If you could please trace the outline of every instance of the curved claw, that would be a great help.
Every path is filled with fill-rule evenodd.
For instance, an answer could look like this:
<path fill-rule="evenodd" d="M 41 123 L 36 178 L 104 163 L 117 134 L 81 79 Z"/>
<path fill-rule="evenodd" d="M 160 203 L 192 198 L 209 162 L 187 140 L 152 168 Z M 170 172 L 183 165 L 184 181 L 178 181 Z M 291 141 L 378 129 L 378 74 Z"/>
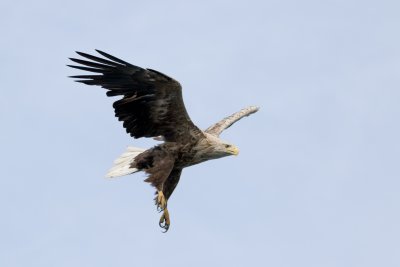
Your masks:
<path fill-rule="evenodd" d="M 165 208 L 162 216 L 160 217 L 159 226 L 165 230 L 164 233 L 165 233 L 169 230 L 170 224 L 170 220 L 169 213 L 167 209 L 168 208 Z"/>
<path fill-rule="evenodd" d="M 159 212 L 159 213 L 163 211 L 164 209 L 161 208 L 159 204 L 158 206 L 158 203 L 156 203 L 157 207 L 156 210 L 157 208 L 157 212 Z"/>

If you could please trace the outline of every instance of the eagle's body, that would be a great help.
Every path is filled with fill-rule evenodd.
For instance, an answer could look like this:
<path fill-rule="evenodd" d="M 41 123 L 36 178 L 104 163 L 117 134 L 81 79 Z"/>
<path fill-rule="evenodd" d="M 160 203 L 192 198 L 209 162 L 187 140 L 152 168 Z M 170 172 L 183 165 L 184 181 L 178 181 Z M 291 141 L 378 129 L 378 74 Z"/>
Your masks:
<path fill-rule="evenodd" d="M 145 181 L 150 182 L 157 190 L 156 205 L 163 213 L 160 222 L 160 226 L 168 230 L 170 222 L 167 206 L 167 201 L 178 183 L 183 169 L 190 166 L 212 159 L 238 154 L 238 148 L 220 139 L 219 134 L 238 120 L 257 111 L 258 107 L 248 107 L 226 118 L 203 131 L 194 125 L 186 111 L 183 101 L 181 87 L 179 83 L 166 75 L 154 70 L 137 67 L 101 51 L 96 50 L 107 59 L 97 57 L 80 52 L 76 53 L 92 61 L 71 58 L 71 60 L 84 66 L 69 66 L 75 68 L 96 73 L 98 75 L 88 75 L 70 76 L 81 80 L 76 81 L 91 85 L 98 85 L 108 90 L 107 96 L 124 96 L 113 104 L 116 116 L 122 123 L 127 132 L 134 138 L 151 137 L 165 142 L 147 150 L 131 147 L 114 162 L 114 166 L 106 176 L 113 177 L 125 175 L 140 171 L 145 171 L 149 175 Z"/>

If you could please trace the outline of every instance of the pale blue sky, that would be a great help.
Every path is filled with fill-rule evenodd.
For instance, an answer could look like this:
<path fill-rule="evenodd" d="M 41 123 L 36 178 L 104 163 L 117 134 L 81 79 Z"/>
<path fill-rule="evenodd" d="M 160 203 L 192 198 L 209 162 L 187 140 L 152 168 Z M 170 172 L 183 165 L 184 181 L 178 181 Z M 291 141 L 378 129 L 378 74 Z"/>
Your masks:
<path fill-rule="evenodd" d="M 400 266 L 400 163 L 400 74 L 400 1 L 296 1 L 292 0 L 272 1 L 6 1 L 0 3 L 1 46 L 0 57 L 1 96 L 0 100 L 2 177 L 0 181 L 0 266 L 14 267 L 81 266 L 226 266 L 339 267 Z M 130 139 L 114 116 L 111 105 L 114 100 L 106 97 L 103 89 L 74 83 L 66 76 L 80 73 L 65 66 L 75 50 L 93 53 L 95 49 L 101 49 L 134 64 L 159 70 L 179 80 L 183 86 L 185 103 L 194 122 L 202 129 L 247 105 L 262 106 L 258 113 L 241 121 L 221 136 L 240 147 L 241 155 L 213 161 L 186 169 L 169 205 L 173 224 L 168 234 L 162 234 L 157 223 L 160 215 L 153 204 L 153 188 L 142 182 L 144 175 L 139 174 L 109 181 L 103 177 L 115 158 L 129 145 L 151 147 L 154 141 Z"/>

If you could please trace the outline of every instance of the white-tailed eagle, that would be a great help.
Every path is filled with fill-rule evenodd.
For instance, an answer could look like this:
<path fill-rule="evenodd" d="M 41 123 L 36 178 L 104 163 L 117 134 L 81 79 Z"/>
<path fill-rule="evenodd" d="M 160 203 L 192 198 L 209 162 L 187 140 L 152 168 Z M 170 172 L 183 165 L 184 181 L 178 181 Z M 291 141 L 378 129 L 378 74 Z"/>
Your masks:
<path fill-rule="evenodd" d="M 157 189 L 155 201 L 158 209 L 163 212 L 158 225 L 168 231 L 170 224 L 170 219 L 167 207 L 167 202 L 178 183 L 183 169 L 198 163 L 231 155 L 236 155 L 240 152 L 237 147 L 220 139 L 220 133 L 242 118 L 258 111 L 258 107 L 250 106 L 225 118 L 204 131 L 200 130 L 191 120 L 186 110 L 183 102 L 181 85 L 175 80 L 155 70 L 138 67 L 101 51 L 95 50 L 105 58 L 101 58 L 80 52 L 76 52 L 86 60 L 71 58 L 69 59 L 81 65 L 67 65 L 73 68 L 94 73 L 90 75 L 69 76 L 78 82 L 90 85 L 97 85 L 107 89 L 107 96 L 123 96 L 114 103 L 115 115 L 129 134 L 134 138 L 151 137 L 164 142 L 149 149 L 131 147 L 114 162 L 114 166 L 106 176 L 113 177 L 126 175 L 141 171 L 147 173 L 148 177 L 145 181 L 150 183 Z"/>

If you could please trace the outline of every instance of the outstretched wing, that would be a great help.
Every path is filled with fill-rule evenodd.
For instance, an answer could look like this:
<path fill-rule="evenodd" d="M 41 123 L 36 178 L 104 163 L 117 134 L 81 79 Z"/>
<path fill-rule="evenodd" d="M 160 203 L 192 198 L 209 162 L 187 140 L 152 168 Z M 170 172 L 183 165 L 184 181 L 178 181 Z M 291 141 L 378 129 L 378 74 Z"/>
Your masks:
<path fill-rule="evenodd" d="M 201 132 L 192 122 L 187 112 L 183 102 L 181 86 L 177 81 L 157 71 L 150 69 L 145 69 L 131 64 L 101 51 L 95 50 L 100 54 L 106 58 L 106 59 L 79 52 L 76 53 L 89 60 L 70 58 L 73 61 L 81 65 L 68 65 L 70 67 L 95 73 L 94 75 L 78 75 L 69 77 L 79 79 L 75 81 L 90 85 L 98 85 L 108 90 L 106 96 L 123 96 L 123 98 L 113 103 L 116 117 L 123 122 L 123 126 L 130 135 L 135 138 L 146 137 L 155 137 L 162 136 L 166 141 L 175 142 L 183 142 L 187 138 L 191 138 L 196 133 Z"/>
<path fill-rule="evenodd" d="M 222 132 L 223 131 L 239 120 L 246 116 L 248 116 L 258 111 L 260 107 L 250 106 L 248 107 L 243 109 L 227 117 L 215 124 L 206 129 L 205 132 L 206 132 L 215 136 L 219 136 Z"/>

